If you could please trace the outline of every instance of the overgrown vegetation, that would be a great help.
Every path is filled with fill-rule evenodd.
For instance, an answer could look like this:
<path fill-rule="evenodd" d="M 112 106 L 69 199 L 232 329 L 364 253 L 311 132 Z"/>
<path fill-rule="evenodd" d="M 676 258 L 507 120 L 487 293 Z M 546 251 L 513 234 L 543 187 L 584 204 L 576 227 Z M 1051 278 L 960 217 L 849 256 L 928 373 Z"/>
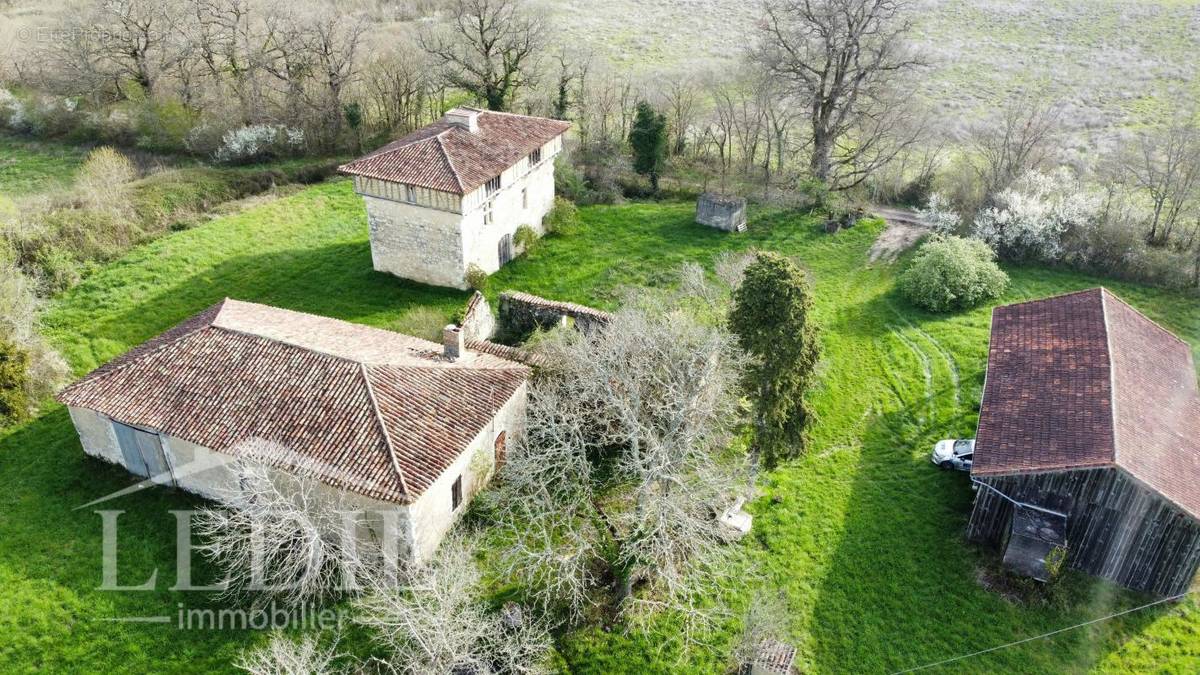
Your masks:
<path fill-rule="evenodd" d="M 573 235 L 550 235 L 536 251 L 497 272 L 488 294 L 511 288 L 607 308 L 620 305 L 623 286 L 671 286 L 680 264 L 698 261 L 712 274 L 731 262 L 720 254 L 758 248 L 801 259 L 814 285 L 813 315 L 822 326 L 823 362 L 809 400 L 814 414 L 806 455 L 762 476 L 762 496 L 749 506 L 755 518 L 753 534 L 737 545 L 755 573 L 712 598 L 732 609 L 702 647 L 683 655 L 677 646 L 681 625 L 670 611 L 631 632 L 625 623 L 555 632 L 554 642 L 572 673 L 711 673 L 726 667 L 754 588 L 773 587 L 788 599 L 782 636 L 799 648 L 799 667 L 816 672 L 893 671 L 1024 638 L 1137 606 L 1145 599 L 1067 572 L 1053 597 L 1012 602 L 976 582 L 991 558 L 961 541 L 972 494 L 960 475 L 936 471 L 927 460 L 934 441 L 971 433 L 986 357 L 989 305 L 937 316 L 913 309 L 894 290 L 898 266 L 866 264 L 867 251 L 882 225 L 872 220 L 829 237 L 816 218 L 752 211 L 750 231 L 736 238 L 695 225 L 693 204 L 644 204 L 580 209 L 583 226 Z M 131 483 L 127 472 L 85 458 L 65 410 L 54 408 L 0 437 L 0 481 L 5 518 L 0 519 L 0 577 L 6 582 L 0 599 L 9 620 L 0 669 L 116 669 L 229 671 L 244 647 L 267 643 L 268 636 L 236 631 L 170 631 L 170 627 L 114 624 L 100 618 L 169 614 L 185 606 L 215 606 L 206 595 L 170 591 L 176 521 L 166 512 L 199 503 L 184 494 L 149 489 L 120 498 L 121 578 L 135 584 L 160 569 L 157 593 L 99 592 L 100 566 L 93 553 L 101 534 L 101 519 L 71 509 Z M 362 205 L 345 181 L 316 187 L 141 246 L 54 300 L 44 323 L 77 374 L 86 371 L 227 296 L 388 327 L 420 306 L 449 318 L 468 294 L 423 286 L 372 272 Z M 1195 670 L 1194 638 L 1200 607 L 1190 599 L 973 658 L 964 664 L 981 671 L 1056 673 L 1079 668 L 1116 671 Z M 1010 265 L 1012 284 L 1003 302 L 1039 297 L 1103 284 L 1199 347 L 1200 307 L 1188 296 L 1071 272 Z M 494 608 L 520 591 L 500 582 L 493 553 L 505 542 L 486 538 L 482 548 L 483 585 Z M 369 640 L 351 632 L 338 650 L 364 656 L 375 651 Z M 217 572 L 197 555 L 196 580 L 216 580 Z M 962 616 L 989 616 L 986 623 L 960 621 Z"/>

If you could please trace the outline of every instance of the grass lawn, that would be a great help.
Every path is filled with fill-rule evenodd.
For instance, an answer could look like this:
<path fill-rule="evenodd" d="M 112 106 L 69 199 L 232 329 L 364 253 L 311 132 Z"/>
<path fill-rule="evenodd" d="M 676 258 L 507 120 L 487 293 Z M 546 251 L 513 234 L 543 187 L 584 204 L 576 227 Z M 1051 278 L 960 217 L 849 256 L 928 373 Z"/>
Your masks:
<path fill-rule="evenodd" d="M 1015 605 L 978 586 L 977 572 L 990 558 L 962 541 L 971 498 L 965 475 L 938 471 L 926 459 L 931 444 L 941 437 L 972 434 L 986 353 L 988 308 L 944 317 L 916 312 L 894 294 L 894 266 L 867 266 L 866 253 L 880 224 L 865 224 L 831 237 L 804 218 L 759 213 L 746 234 L 731 235 L 695 226 L 690 205 L 634 205 L 583 208 L 584 230 L 573 236 L 548 238 L 537 250 L 493 276 L 489 294 L 510 287 L 565 300 L 612 306 L 622 285 L 668 283 L 673 269 L 686 259 L 708 264 L 720 250 L 766 247 L 797 256 L 814 275 L 825 344 L 822 384 L 812 399 L 819 418 L 811 451 L 803 460 L 765 476 L 765 497 L 754 503 L 755 531 L 744 541 L 757 576 L 734 591 L 733 604 L 743 604 L 755 586 L 785 590 L 793 613 L 792 630 L 804 672 L 890 672 L 1013 641 L 1140 604 L 1148 599 L 1087 579 L 1070 576 L 1056 601 Z M 111 616 L 174 614 L 179 603 L 200 607 L 215 600 L 167 590 L 174 581 L 174 520 L 167 511 L 195 503 L 187 496 L 154 489 L 111 503 L 121 510 L 121 584 L 141 583 L 158 568 L 155 591 L 99 592 L 101 521 L 90 509 L 71 509 L 132 482 L 124 472 L 83 456 L 65 410 L 55 405 L 37 419 L 0 437 L 0 652 L 0 671 L 227 670 L 239 649 L 263 637 L 245 632 L 176 631 L 173 626 L 109 623 Z M 52 303 L 45 325 L 78 374 L 84 372 L 227 295 L 416 333 L 436 329 L 467 297 L 372 272 L 363 210 L 346 181 L 335 181 L 154 241 L 110 265 Z M 1192 599 L 953 664 L 941 671 L 1081 672 L 1090 670 L 1195 672 L 1200 669 L 1200 606 Z M 678 659 L 661 637 L 585 630 L 560 637 L 560 649 L 575 673 L 720 672 L 728 636 L 717 638 L 718 652 Z M 1107 284 L 1133 304 L 1200 346 L 1200 306 L 1194 299 L 1124 284 Z M 1015 268 L 1008 301 L 1085 288 L 1100 282 L 1070 273 Z M 668 634 L 673 624 L 666 618 L 657 630 Z"/>
<path fill-rule="evenodd" d="M 0 133 L 0 197 L 13 197 L 65 187 L 72 181 L 75 172 L 86 158 L 88 151 L 80 147 L 56 143 L 27 141 Z"/>

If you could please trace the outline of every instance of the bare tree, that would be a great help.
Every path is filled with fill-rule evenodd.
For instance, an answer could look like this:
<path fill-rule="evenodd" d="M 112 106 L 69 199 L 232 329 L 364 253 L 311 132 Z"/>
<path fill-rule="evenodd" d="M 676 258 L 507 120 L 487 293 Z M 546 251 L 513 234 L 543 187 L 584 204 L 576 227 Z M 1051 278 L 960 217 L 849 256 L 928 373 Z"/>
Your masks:
<path fill-rule="evenodd" d="M 134 95 L 128 88 L 130 81 L 148 96 L 155 95 L 159 79 L 185 54 L 175 26 L 181 13 L 174 3 L 149 0 L 98 0 L 81 12 L 68 15 L 68 27 L 79 37 L 65 55 L 75 61 L 69 68 L 79 75 L 88 75 L 78 81 L 85 87 L 94 76 L 104 78 L 120 98 L 127 98 Z"/>
<path fill-rule="evenodd" d="M 540 18 L 524 11 L 520 0 L 452 0 L 449 31 L 428 31 L 420 33 L 420 45 L 444 68 L 444 76 L 451 85 L 466 91 L 485 102 L 490 110 L 507 111 L 521 88 L 527 84 L 536 72 L 536 65 L 544 44 L 544 28 Z"/>
<path fill-rule="evenodd" d="M 1060 109 L 1055 103 L 1045 101 L 1043 97 L 1021 97 L 1008 103 L 995 118 L 982 122 L 973 129 L 970 144 L 975 152 L 974 166 L 980 185 L 984 202 L 1007 188 L 1021 176 L 1046 164 L 1053 152 L 1053 142 L 1059 129 Z"/>
<path fill-rule="evenodd" d="M 316 637 L 306 636 L 294 639 L 281 635 L 274 635 L 266 645 L 246 653 L 235 663 L 236 667 L 253 675 L 332 675 L 341 671 L 334 665 L 338 656 L 336 652 L 336 643 L 327 647 L 321 647 Z"/>
<path fill-rule="evenodd" d="M 735 668 L 741 668 L 756 661 L 765 646 L 773 642 L 782 642 L 787 641 L 789 617 L 786 595 L 758 592 L 752 599 L 743 622 L 743 631 L 732 653 Z"/>
<path fill-rule="evenodd" d="M 326 489 L 321 482 L 337 477 L 336 470 L 316 463 L 278 444 L 256 439 L 248 441 L 238 450 L 239 459 L 231 466 L 234 476 L 229 486 L 220 492 L 220 505 L 202 508 L 196 516 L 195 531 L 203 543 L 197 548 L 223 569 L 228 594 L 251 593 L 260 602 L 272 597 L 291 604 L 332 596 L 340 590 L 354 590 L 365 579 L 395 577 L 395 552 L 388 550 L 386 531 L 379 544 L 358 535 L 363 516 L 341 491 Z"/>
<path fill-rule="evenodd" d="M 394 672 L 412 674 L 465 672 L 530 674 L 548 672 L 544 660 L 551 645 L 549 634 L 542 623 L 530 617 L 517 606 L 510 606 L 505 613 L 491 612 L 479 597 L 480 577 L 472 545 L 460 535 L 450 537 L 442 543 L 436 556 L 424 566 L 412 571 L 405 586 L 384 585 L 356 600 L 356 621 L 374 631 L 376 638 L 390 653 L 384 665 Z"/>
<path fill-rule="evenodd" d="M 682 611 L 689 624 L 708 615 L 695 605 L 696 600 L 721 579 L 732 552 L 715 517 L 744 484 L 744 458 L 730 457 L 726 448 L 737 417 L 737 381 L 742 356 L 705 294 L 665 295 L 646 292 L 632 297 L 606 328 L 587 337 L 570 330 L 550 333 L 538 347 L 556 367 L 531 391 L 527 436 L 515 447 L 502 474 L 501 521 L 511 542 L 503 554 L 509 574 L 523 583 L 537 604 L 578 617 L 589 604 L 598 603 L 619 609 L 634 618 L 662 608 Z"/>
<path fill-rule="evenodd" d="M 1200 131 L 1189 116 L 1184 116 L 1171 123 L 1140 134 L 1134 155 L 1127 160 L 1128 173 L 1134 184 L 1144 192 L 1149 199 L 1151 208 L 1151 218 L 1146 239 L 1151 244 L 1163 244 L 1170 240 L 1181 217 L 1200 195 Z"/>
<path fill-rule="evenodd" d="M 373 60 L 364 67 L 363 84 L 369 110 L 379 129 L 388 134 L 405 133 L 419 127 L 426 119 L 425 103 L 431 95 L 431 83 L 427 74 L 427 65 L 409 49 L 395 49 L 377 54 Z"/>
<path fill-rule="evenodd" d="M 673 155 L 682 155 L 687 149 L 689 136 L 700 112 L 702 91 L 694 78 L 687 72 L 662 76 L 663 84 L 658 88 L 661 93 L 662 107 L 666 112 L 668 120 L 668 128 L 670 136 L 669 153 Z"/>
<path fill-rule="evenodd" d="M 781 78 L 808 112 L 812 141 L 809 167 L 813 176 L 839 190 L 862 183 L 871 170 L 889 161 L 898 148 L 911 144 L 913 139 L 892 138 L 897 119 L 903 115 L 903 95 L 897 99 L 891 80 L 919 66 L 920 60 L 911 55 L 904 40 L 912 25 L 904 16 L 909 3 L 899 0 L 767 0 L 764 4 L 763 38 L 753 55 L 771 76 Z"/>

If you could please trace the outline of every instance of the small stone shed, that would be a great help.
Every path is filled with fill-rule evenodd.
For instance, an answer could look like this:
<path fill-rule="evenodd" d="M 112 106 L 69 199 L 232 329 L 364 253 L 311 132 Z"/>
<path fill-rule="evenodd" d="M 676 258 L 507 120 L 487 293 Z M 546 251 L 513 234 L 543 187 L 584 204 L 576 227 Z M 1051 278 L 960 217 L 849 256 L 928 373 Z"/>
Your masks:
<path fill-rule="evenodd" d="M 1065 553 L 1065 565 L 1136 590 L 1172 597 L 1189 589 L 1200 563 L 1200 402 L 1191 347 L 1106 290 L 1098 288 L 1056 297 L 1000 307 L 993 312 L 988 363 L 971 475 L 978 487 L 968 530 L 969 539 L 1001 548 L 1006 567 L 1041 580 L 1048 577 L 1047 560 L 1055 550 Z"/>
<path fill-rule="evenodd" d="M 68 407 L 85 452 L 157 482 L 216 499 L 235 486 L 231 463 L 251 441 L 265 441 L 315 461 L 322 482 L 368 512 L 399 511 L 403 534 L 402 555 L 415 563 L 427 559 L 503 459 L 507 440 L 522 429 L 530 369 L 522 364 L 465 348 L 461 329 L 447 327 L 443 345 L 389 331 L 228 298 L 106 364 L 63 390 L 57 398 Z"/>
<path fill-rule="evenodd" d="M 747 230 L 746 203 L 744 198 L 710 192 L 700 194 L 697 204 L 696 221 L 701 224 L 711 227 L 732 232 L 741 232 Z"/>

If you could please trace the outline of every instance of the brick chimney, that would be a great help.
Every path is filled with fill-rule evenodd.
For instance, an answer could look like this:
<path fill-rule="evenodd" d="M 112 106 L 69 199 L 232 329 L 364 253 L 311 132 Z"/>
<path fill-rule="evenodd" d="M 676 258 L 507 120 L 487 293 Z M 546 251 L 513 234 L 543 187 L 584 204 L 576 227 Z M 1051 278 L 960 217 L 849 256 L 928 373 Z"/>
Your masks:
<path fill-rule="evenodd" d="M 478 117 L 481 112 L 472 108 L 452 108 L 444 114 L 444 120 L 448 123 L 462 128 L 472 133 L 478 133 Z"/>
<path fill-rule="evenodd" d="M 453 361 L 458 359 L 464 353 L 464 339 L 462 330 L 460 326 L 454 324 L 450 324 L 445 327 L 443 331 L 443 337 L 444 357 L 449 360 Z"/>

